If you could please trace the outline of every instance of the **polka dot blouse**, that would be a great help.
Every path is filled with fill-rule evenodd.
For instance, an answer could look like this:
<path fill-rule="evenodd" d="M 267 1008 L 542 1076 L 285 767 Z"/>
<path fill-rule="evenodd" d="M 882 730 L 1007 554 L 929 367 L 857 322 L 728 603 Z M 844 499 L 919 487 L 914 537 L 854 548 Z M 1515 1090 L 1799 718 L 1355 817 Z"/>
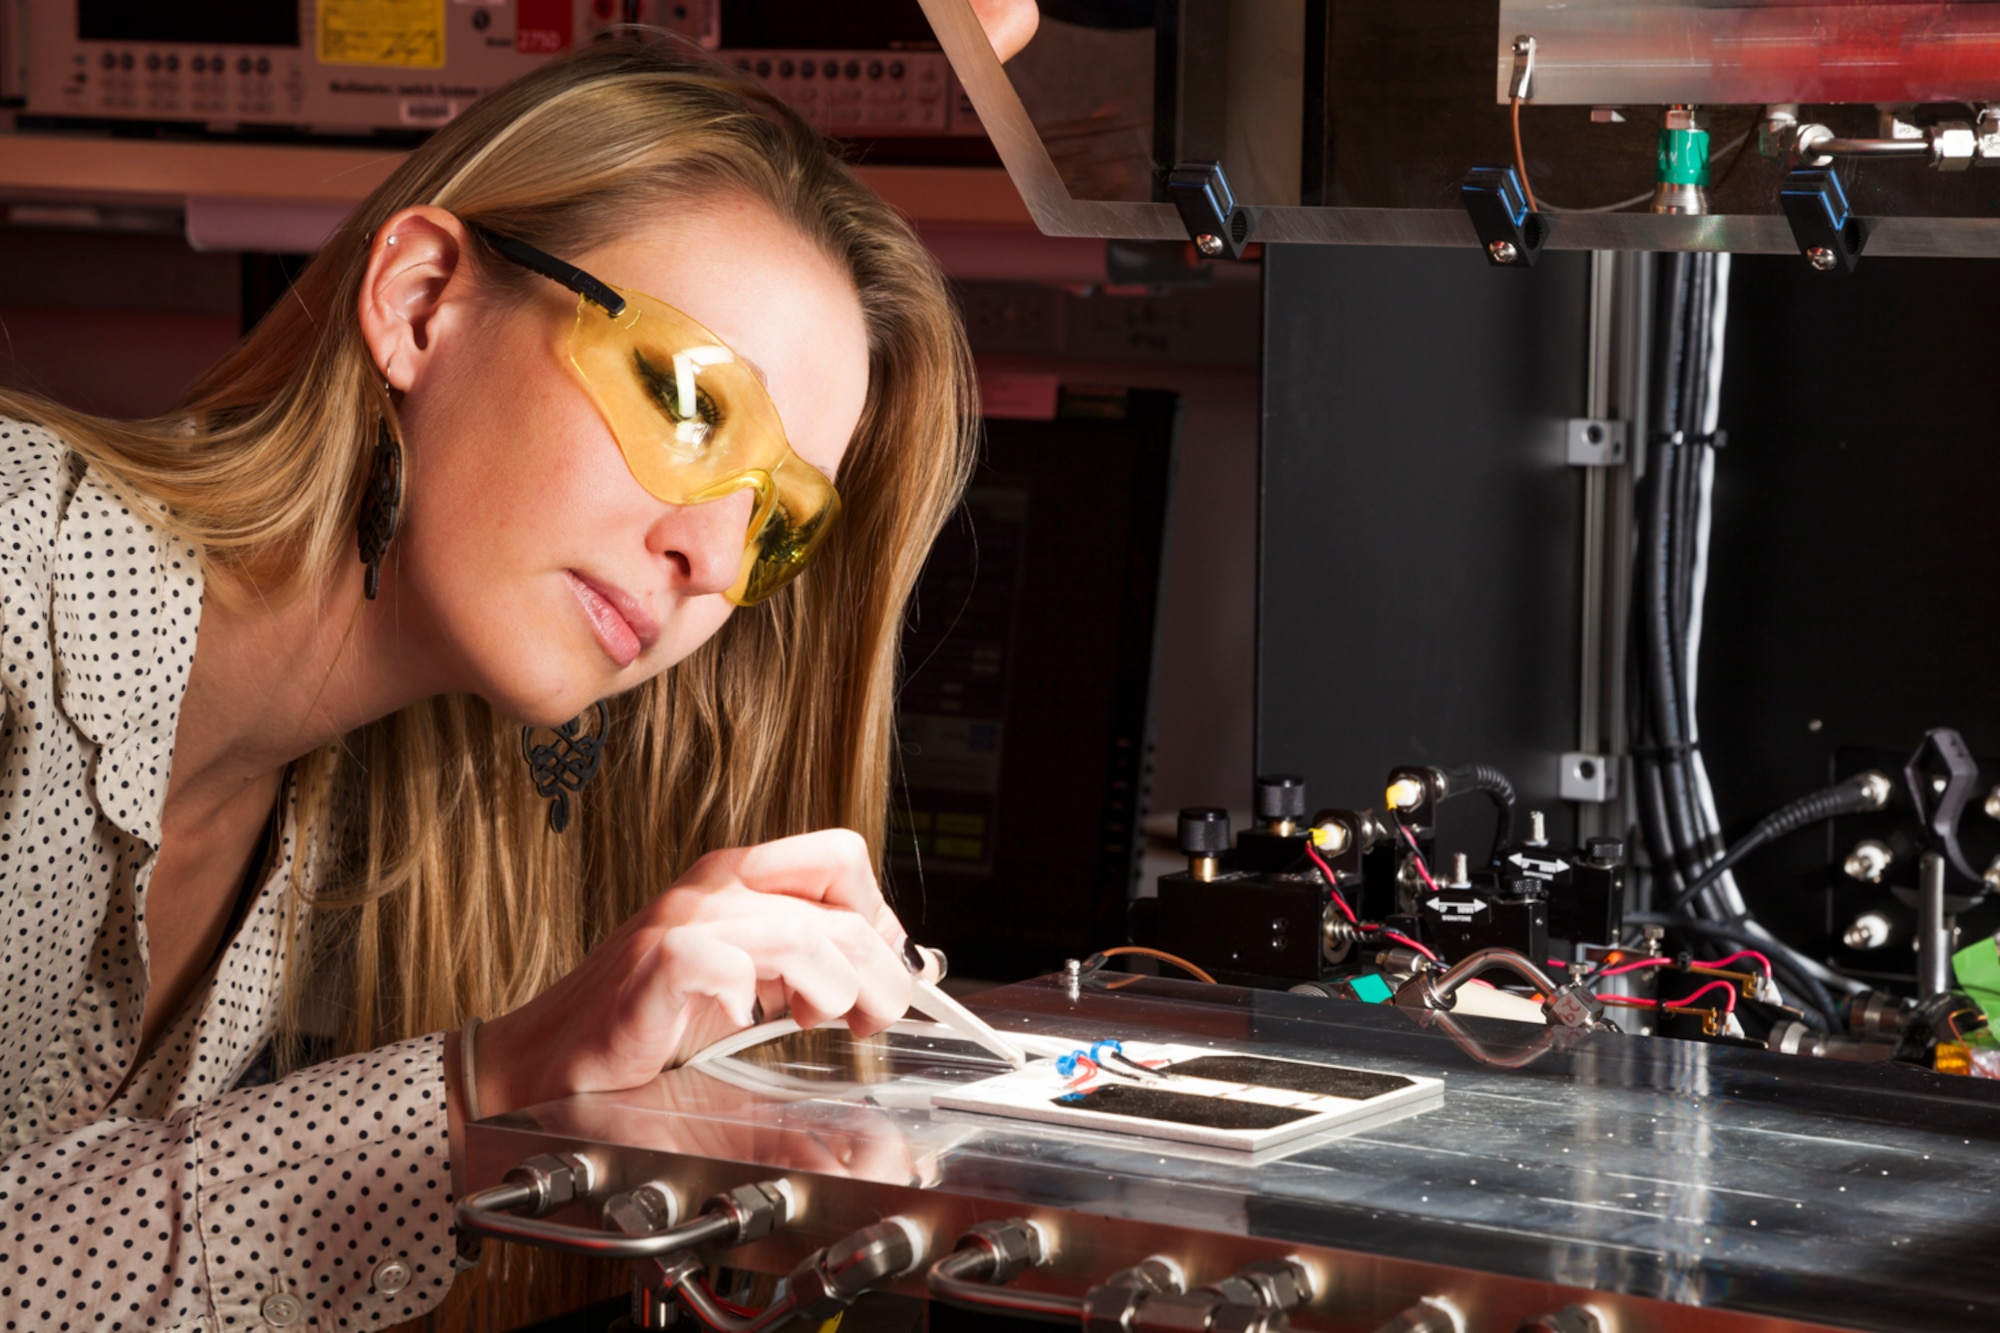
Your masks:
<path fill-rule="evenodd" d="M 147 898 L 175 732 L 201 614 L 202 582 L 194 550 L 129 511 L 91 470 L 44 430 L 0 417 L 0 984 L 0 1329 L 371 1327 L 413 1318 L 437 1304 L 452 1276 L 451 1204 L 441 1033 L 318 1065 L 266 1086 L 235 1088 L 272 1029 L 281 907 L 293 874 L 294 828 L 287 820 L 278 861 L 219 960 L 135 1071 L 147 985 Z"/>

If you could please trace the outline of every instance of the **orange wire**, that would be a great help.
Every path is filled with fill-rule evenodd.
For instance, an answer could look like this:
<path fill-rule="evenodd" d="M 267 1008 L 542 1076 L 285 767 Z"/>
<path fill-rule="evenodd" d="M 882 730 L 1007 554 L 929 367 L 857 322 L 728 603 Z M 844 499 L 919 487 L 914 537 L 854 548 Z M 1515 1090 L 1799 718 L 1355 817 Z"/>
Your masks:
<path fill-rule="evenodd" d="M 1210 985 L 1218 984 L 1213 976 L 1198 966 L 1175 955 L 1159 950 L 1141 946 L 1120 946 L 1100 951 L 1107 958 L 1123 955 L 1138 955 L 1162 961 L 1186 971 L 1200 981 Z"/>
<path fill-rule="evenodd" d="M 1520 122 L 1522 100 L 1519 96 L 1510 97 L 1510 114 L 1514 154 L 1517 171 L 1530 211 L 1539 212 L 1539 210 L 1525 164 Z"/>

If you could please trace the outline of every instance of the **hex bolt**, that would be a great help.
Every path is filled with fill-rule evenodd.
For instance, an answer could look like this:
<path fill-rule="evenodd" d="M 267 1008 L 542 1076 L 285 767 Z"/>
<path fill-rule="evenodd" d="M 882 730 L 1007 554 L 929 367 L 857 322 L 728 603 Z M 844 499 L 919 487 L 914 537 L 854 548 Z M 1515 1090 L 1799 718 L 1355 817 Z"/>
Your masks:
<path fill-rule="evenodd" d="M 1489 244 L 1488 251 L 1495 262 L 1502 264 L 1511 264 L 1517 262 L 1520 256 L 1519 250 L 1512 242 L 1505 240 L 1497 240 Z"/>

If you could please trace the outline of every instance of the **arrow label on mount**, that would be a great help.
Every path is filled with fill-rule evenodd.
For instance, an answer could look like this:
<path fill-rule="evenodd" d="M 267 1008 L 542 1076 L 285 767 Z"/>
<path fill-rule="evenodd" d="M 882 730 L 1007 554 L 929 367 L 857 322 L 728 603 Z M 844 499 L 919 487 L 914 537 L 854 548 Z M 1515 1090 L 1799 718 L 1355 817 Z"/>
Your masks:
<path fill-rule="evenodd" d="M 1539 878 L 1552 878 L 1571 869 L 1570 864 L 1561 859 L 1543 860 L 1528 856 L 1522 853 L 1517 853 L 1507 858 L 1508 862 L 1514 865 L 1528 875 Z"/>
<path fill-rule="evenodd" d="M 1425 901 L 1429 909 L 1439 912 L 1443 921 L 1458 923 L 1470 923 L 1479 912 L 1487 910 L 1489 905 L 1485 900 L 1478 898 L 1462 900 L 1434 896 Z"/>

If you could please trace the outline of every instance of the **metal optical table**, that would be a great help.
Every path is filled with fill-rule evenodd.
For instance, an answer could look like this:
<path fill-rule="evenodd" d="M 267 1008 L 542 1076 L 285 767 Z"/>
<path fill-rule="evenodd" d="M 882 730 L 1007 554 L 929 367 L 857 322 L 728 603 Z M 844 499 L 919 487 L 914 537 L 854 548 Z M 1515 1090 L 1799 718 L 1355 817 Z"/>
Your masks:
<path fill-rule="evenodd" d="M 995 1029 L 1078 1039 L 1156 1040 L 1445 1079 L 1443 1103 L 1420 1113 L 1293 1145 L 1269 1159 L 933 1109 L 929 1094 L 1006 1068 L 970 1043 L 912 1034 L 857 1040 L 840 1031 L 807 1034 L 717 1066 L 676 1070 L 638 1091 L 573 1098 L 467 1126 L 463 1184 L 479 1191 L 533 1159 L 577 1164 L 575 1198 L 543 1197 L 546 1227 L 577 1236 L 635 1229 L 629 1191 L 653 1181 L 651 1222 L 664 1226 L 757 1181 L 785 1194 L 782 1219 L 732 1233 L 701 1259 L 781 1274 L 858 1229 L 898 1218 L 910 1241 L 875 1289 L 926 1295 L 926 1271 L 980 1223 L 1031 1222 L 1042 1262 L 1021 1264 L 1004 1291 L 1048 1319 L 1147 1258 L 1186 1290 L 1213 1285 L 1250 1266 L 1289 1259 L 1310 1299 L 1258 1326 L 1302 1330 L 1591 1328 L 1640 1331 L 1838 1328 L 1910 1331 L 2000 1328 L 2000 1086 L 1911 1068 L 1783 1057 L 1748 1048 L 1516 1024 L 1385 1006 L 1121 975 L 1028 982 L 976 995 L 969 1003 Z M 1133 1333 L 1150 1326 L 1128 1308 L 1114 1323 Z"/>

